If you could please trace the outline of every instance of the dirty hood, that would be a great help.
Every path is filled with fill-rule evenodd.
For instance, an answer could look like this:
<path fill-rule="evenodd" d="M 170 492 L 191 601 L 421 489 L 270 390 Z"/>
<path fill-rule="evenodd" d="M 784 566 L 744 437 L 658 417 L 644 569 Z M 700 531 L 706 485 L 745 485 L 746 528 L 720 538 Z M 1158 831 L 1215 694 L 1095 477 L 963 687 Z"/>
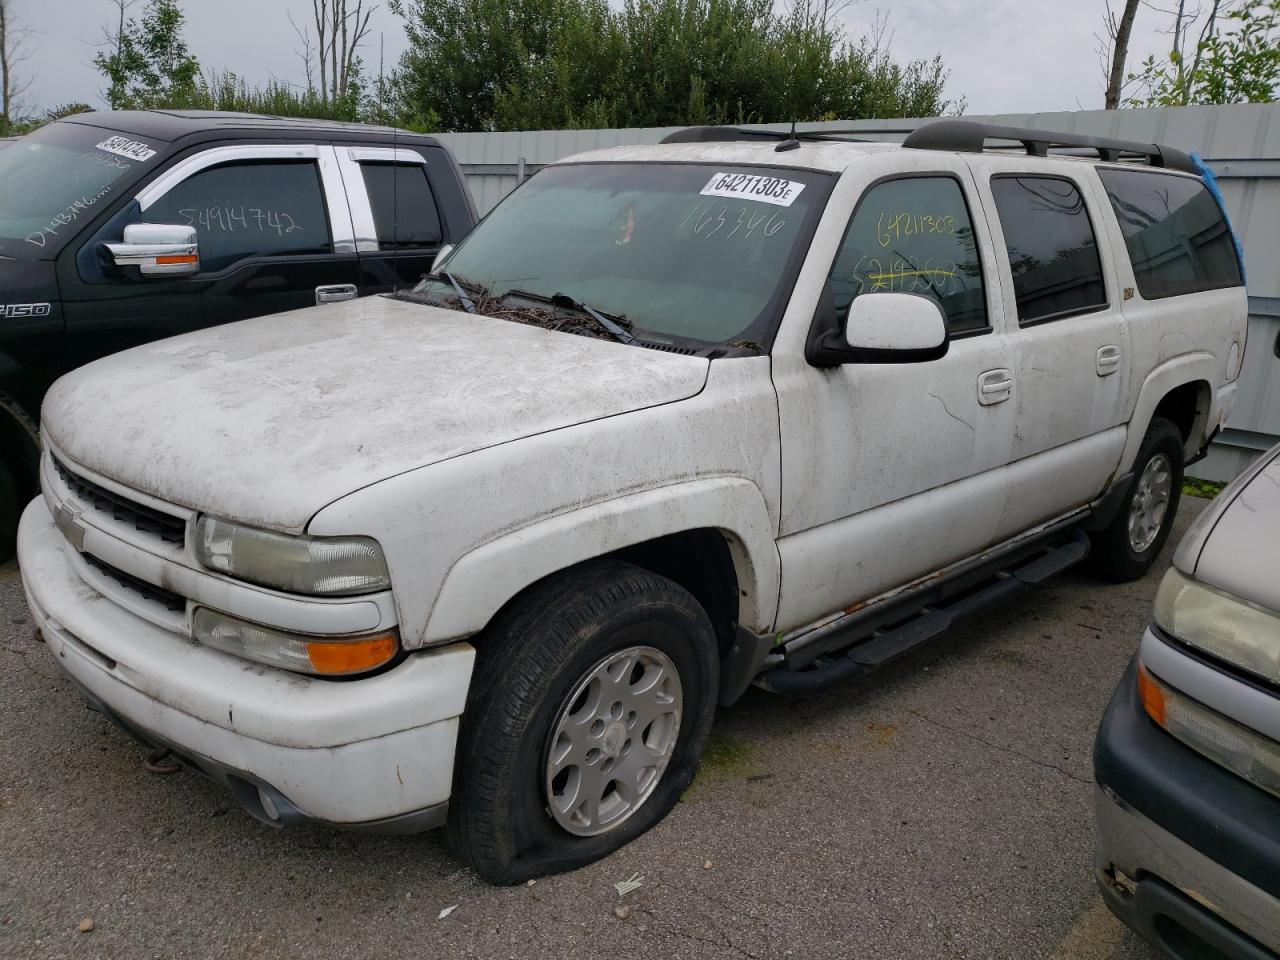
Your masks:
<path fill-rule="evenodd" d="M 1217 517 L 1205 537 L 1193 574 L 1199 579 L 1229 593 L 1280 612 L 1280 536 L 1276 535 L 1280 527 L 1280 446 L 1262 457 L 1267 463 L 1250 478 L 1242 477 L 1240 486 L 1232 485 L 1218 497 L 1227 499 L 1225 506 L 1215 503 Z"/>
<path fill-rule="evenodd" d="M 91 364 L 60 379 L 47 394 L 42 414 L 46 435 L 69 459 L 130 487 L 183 506 L 278 530 L 301 531 L 318 510 L 340 497 L 381 479 L 500 443 L 695 395 L 705 384 L 709 361 L 384 298 L 376 297 L 244 321 L 138 347 Z"/>

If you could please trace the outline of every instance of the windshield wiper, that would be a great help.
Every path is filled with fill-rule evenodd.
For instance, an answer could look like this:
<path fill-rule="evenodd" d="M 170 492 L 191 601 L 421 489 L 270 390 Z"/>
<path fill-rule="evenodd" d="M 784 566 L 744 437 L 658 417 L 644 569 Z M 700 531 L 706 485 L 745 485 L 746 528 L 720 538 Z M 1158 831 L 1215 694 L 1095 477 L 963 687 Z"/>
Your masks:
<path fill-rule="evenodd" d="M 453 274 L 447 271 L 442 272 L 425 274 L 424 279 L 438 282 L 443 280 L 451 285 L 465 310 L 471 314 L 477 314 L 477 309 L 474 302 L 464 290 L 464 285 L 479 293 L 487 293 L 486 288 L 479 284 L 464 279 L 460 282 Z"/>
<path fill-rule="evenodd" d="M 618 341 L 629 345 L 638 343 L 637 339 L 618 322 L 627 322 L 623 317 L 611 317 L 588 304 L 562 292 L 558 292 L 549 297 L 545 295 L 519 289 L 512 289 L 503 294 L 503 299 L 513 296 L 564 308 L 577 310 L 589 316 Z"/>

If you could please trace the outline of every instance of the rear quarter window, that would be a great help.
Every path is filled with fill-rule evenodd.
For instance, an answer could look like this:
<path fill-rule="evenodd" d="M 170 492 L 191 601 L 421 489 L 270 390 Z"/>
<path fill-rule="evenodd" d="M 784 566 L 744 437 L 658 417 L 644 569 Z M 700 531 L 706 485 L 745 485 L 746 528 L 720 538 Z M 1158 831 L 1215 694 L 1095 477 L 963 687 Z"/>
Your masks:
<path fill-rule="evenodd" d="M 1242 280 L 1234 245 L 1219 205 L 1200 180 L 1170 174 L 1099 168 L 1098 173 L 1111 202 L 1124 238 L 1141 297 L 1151 300 L 1240 285 Z"/>
<path fill-rule="evenodd" d="M 438 246 L 442 241 L 442 229 L 439 214 L 427 179 L 425 166 L 419 164 L 362 162 L 361 167 L 375 224 L 380 250 L 390 250 L 404 248 Z"/>

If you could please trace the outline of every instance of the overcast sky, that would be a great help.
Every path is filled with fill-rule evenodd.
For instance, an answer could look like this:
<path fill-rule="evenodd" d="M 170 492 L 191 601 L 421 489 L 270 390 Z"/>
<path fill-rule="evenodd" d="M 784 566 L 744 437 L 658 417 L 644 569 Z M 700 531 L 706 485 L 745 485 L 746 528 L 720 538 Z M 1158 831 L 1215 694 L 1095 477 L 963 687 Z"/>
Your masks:
<path fill-rule="evenodd" d="M 889 10 L 894 52 L 899 59 L 941 55 L 951 72 L 947 96 L 967 96 L 969 113 L 1027 112 L 1102 107 L 1102 87 L 1094 34 L 1101 31 L 1103 0 L 858 0 L 843 15 L 854 35 L 869 27 L 878 11 Z M 253 83 L 275 78 L 296 83 L 304 78 L 297 42 L 286 15 L 290 10 L 301 24 L 311 4 L 306 0 L 184 0 L 189 45 L 205 69 L 226 67 Z M 32 30 L 33 57 L 19 68 L 19 77 L 33 80 L 27 95 L 30 107 L 43 108 L 78 100 L 102 107 L 104 82 L 90 62 L 111 16 L 111 0 L 10 0 L 13 17 Z M 371 38 L 363 54 L 373 73 L 377 72 L 381 36 L 388 72 L 406 46 L 400 21 L 387 12 L 384 5 L 373 14 Z M 1137 15 L 1130 62 L 1159 46 L 1157 15 L 1144 7 Z M 133 12 L 138 14 L 145 0 L 138 0 Z"/>

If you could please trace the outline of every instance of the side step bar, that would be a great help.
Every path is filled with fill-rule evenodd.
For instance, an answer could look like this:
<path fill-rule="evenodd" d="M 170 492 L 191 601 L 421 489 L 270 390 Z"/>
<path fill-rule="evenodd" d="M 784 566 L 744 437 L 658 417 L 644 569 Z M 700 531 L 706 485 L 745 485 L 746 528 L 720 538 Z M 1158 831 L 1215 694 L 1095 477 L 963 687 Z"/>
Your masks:
<path fill-rule="evenodd" d="M 806 696 L 822 693 L 844 682 L 862 677 L 893 659 L 947 632 L 960 624 L 1077 564 L 1087 557 L 1090 547 L 1088 535 L 1078 528 L 1072 538 L 1060 545 L 1049 547 L 1006 568 L 993 571 L 987 580 L 971 591 L 939 603 L 923 606 L 907 619 L 888 625 L 870 628 L 864 633 L 849 631 L 847 648 L 837 653 L 819 655 L 805 666 L 783 663 L 755 677 L 755 685 L 779 695 Z"/>

